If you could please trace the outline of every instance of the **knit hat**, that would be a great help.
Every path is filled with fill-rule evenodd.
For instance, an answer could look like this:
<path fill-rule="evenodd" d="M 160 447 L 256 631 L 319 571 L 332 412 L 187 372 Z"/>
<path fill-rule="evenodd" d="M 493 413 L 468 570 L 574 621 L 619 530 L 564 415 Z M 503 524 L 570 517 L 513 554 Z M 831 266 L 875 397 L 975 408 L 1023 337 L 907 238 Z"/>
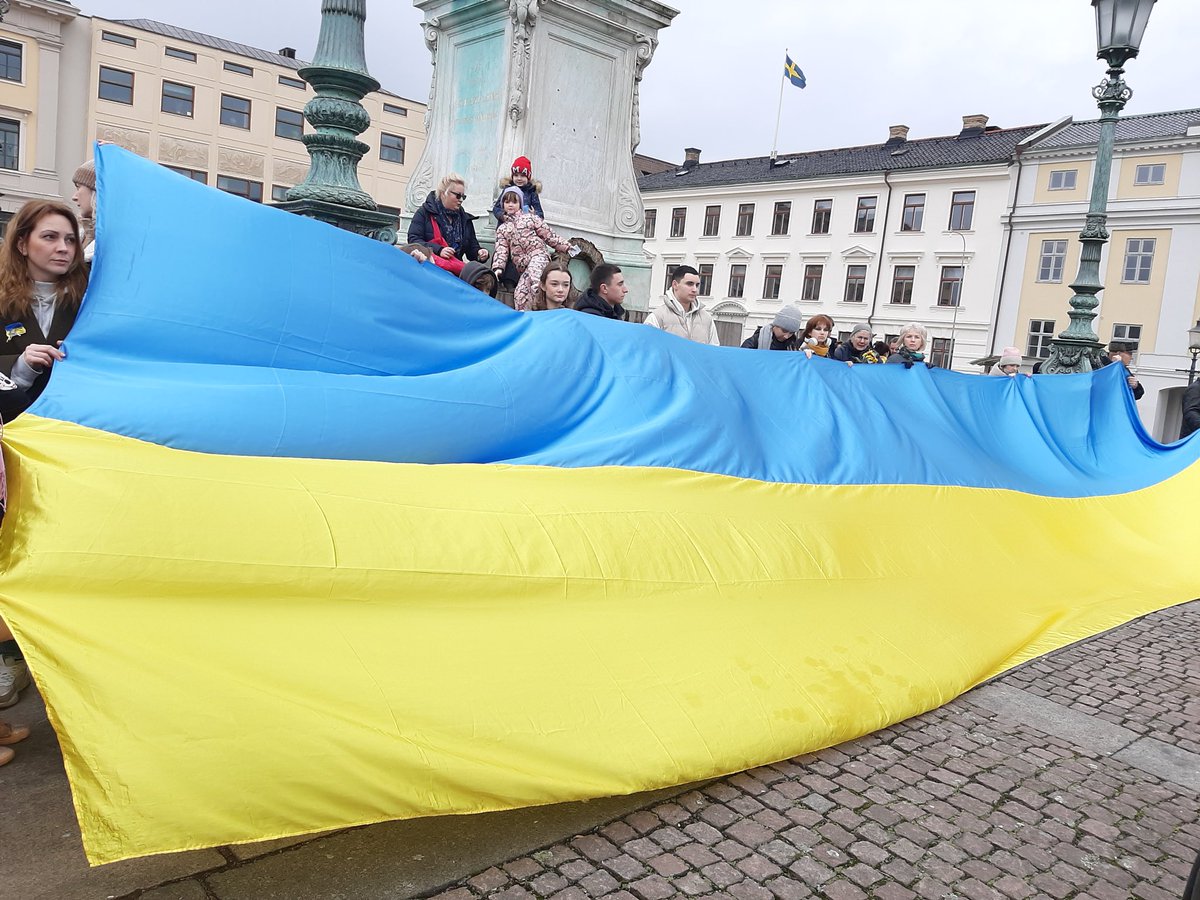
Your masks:
<path fill-rule="evenodd" d="M 76 186 L 85 187 L 95 191 L 96 185 L 96 177 L 94 161 L 88 160 L 77 168 L 73 176 L 73 182 Z"/>
<path fill-rule="evenodd" d="M 996 364 L 997 366 L 1014 365 L 1020 366 L 1023 362 L 1021 351 L 1016 347 L 1011 346 L 1003 349 Z"/>
<path fill-rule="evenodd" d="M 871 330 L 869 326 L 865 324 L 858 324 L 853 326 L 852 327 L 848 337 L 852 339 L 858 332 L 865 332 L 870 338 Z"/>
<path fill-rule="evenodd" d="M 524 156 L 520 156 L 515 159 L 512 164 L 512 174 L 521 174 L 530 177 L 532 170 L 532 165 L 530 160 Z"/>
<path fill-rule="evenodd" d="M 511 185 L 503 190 L 500 196 L 500 202 L 502 206 L 506 196 L 511 195 L 515 196 L 520 203 L 524 206 L 524 195 L 520 188 Z"/>
<path fill-rule="evenodd" d="M 780 309 L 773 320 L 772 325 L 777 326 L 788 332 L 795 334 L 801 330 L 804 321 L 800 310 L 791 304 Z"/>

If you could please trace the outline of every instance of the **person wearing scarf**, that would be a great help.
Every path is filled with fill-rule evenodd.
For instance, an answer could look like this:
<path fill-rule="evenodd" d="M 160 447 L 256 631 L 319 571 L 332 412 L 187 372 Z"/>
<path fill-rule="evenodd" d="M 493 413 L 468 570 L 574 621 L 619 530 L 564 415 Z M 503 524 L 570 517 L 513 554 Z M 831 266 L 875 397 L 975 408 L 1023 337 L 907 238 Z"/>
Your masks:
<path fill-rule="evenodd" d="M 431 244 L 440 249 L 433 260 L 436 265 L 460 276 L 465 261 L 486 261 L 489 252 L 480 246 L 476 236 L 473 223 L 474 217 L 462 207 L 467 197 L 463 177 L 452 172 L 441 179 L 437 191 L 431 191 L 422 206 L 414 215 L 408 230 L 407 239 L 410 244 Z"/>
<path fill-rule="evenodd" d="M 800 347 L 810 359 L 814 355 L 829 358 L 837 346 L 837 342 L 832 337 L 834 323 L 830 316 L 818 313 L 809 319 L 800 338 Z"/>
<path fill-rule="evenodd" d="M 796 335 L 802 325 L 801 311 L 795 306 L 789 305 L 781 308 L 774 318 L 770 326 L 761 326 L 741 344 L 742 348 L 749 349 L 795 351 L 800 349 Z"/>
<path fill-rule="evenodd" d="M 846 342 L 837 345 L 832 355 L 833 359 L 844 362 L 849 365 L 882 363 L 886 361 L 886 357 L 879 355 L 872 346 L 871 341 L 872 337 L 870 329 L 866 324 L 860 324 L 853 327 Z"/>
<path fill-rule="evenodd" d="M 907 368 L 911 368 L 915 364 L 921 363 L 928 367 L 933 365 L 926 361 L 924 351 L 927 340 L 927 331 L 924 326 L 917 323 L 909 323 L 902 328 L 899 334 L 899 345 L 897 351 L 888 357 L 887 363 L 901 363 Z"/>

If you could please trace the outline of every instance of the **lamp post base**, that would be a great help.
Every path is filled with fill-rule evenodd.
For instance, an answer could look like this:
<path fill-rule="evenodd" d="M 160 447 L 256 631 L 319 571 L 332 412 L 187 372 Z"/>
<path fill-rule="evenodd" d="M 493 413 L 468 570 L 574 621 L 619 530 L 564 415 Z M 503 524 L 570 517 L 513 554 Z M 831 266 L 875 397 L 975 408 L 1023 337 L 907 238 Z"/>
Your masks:
<path fill-rule="evenodd" d="M 1096 341 L 1076 341 L 1058 338 L 1051 340 L 1051 350 L 1049 356 L 1040 369 L 1042 374 L 1068 374 L 1087 373 L 1100 369 L 1105 363 L 1105 346 Z"/>
<path fill-rule="evenodd" d="M 346 230 L 390 244 L 395 243 L 397 235 L 397 217 L 390 213 L 347 206 L 342 204 L 312 199 L 302 199 L 269 204 L 275 208 L 316 219 Z"/>

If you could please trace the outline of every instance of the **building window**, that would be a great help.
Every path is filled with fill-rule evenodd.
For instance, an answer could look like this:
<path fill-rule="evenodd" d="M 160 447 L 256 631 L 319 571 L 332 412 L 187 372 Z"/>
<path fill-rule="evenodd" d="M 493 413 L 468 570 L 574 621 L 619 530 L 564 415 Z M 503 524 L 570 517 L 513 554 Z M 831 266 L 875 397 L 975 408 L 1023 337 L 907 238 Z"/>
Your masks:
<path fill-rule="evenodd" d="M 933 366 L 943 368 L 951 368 L 953 343 L 952 339 L 935 337 L 931 339 L 931 345 L 930 362 Z"/>
<path fill-rule="evenodd" d="M 1128 283 L 1148 283 L 1150 279 L 1156 240 L 1152 239 L 1127 239 L 1122 282 Z"/>
<path fill-rule="evenodd" d="M 673 208 L 670 229 L 670 237 L 683 237 L 685 229 L 687 208 Z"/>
<path fill-rule="evenodd" d="M 847 267 L 847 273 L 843 301 L 848 302 L 863 302 L 864 298 L 867 267 L 863 265 L 852 265 Z"/>
<path fill-rule="evenodd" d="M 262 202 L 263 196 L 262 183 L 240 178 L 218 175 L 217 180 L 217 187 L 221 190 L 257 202 Z"/>
<path fill-rule="evenodd" d="M 854 231 L 858 233 L 868 233 L 873 232 L 877 201 L 877 197 L 858 197 Z"/>
<path fill-rule="evenodd" d="M 737 223 L 736 236 L 751 236 L 752 234 L 755 208 L 755 204 L 751 203 L 739 204 Z"/>
<path fill-rule="evenodd" d="M 17 170 L 19 165 L 20 123 L 14 120 L 0 119 L 0 169 L 11 170 Z"/>
<path fill-rule="evenodd" d="M 249 130 L 251 118 L 251 101 L 230 95 L 221 94 L 220 123 L 232 127 Z"/>
<path fill-rule="evenodd" d="M 1071 191 L 1075 190 L 1077 183 L 1077 170 L 1072 169 L 1070 170 L 1053 170 L 1050 172 L 1048 189 L 1051 191 Z"/>
<path fill-rule="evenodd" d="M 729 298 L 742 298 L 744 294 L 745 279 L 747 267 L 743 264 L 733 264 L 730 268 L 730 277 L 728 291 Z"/>
<path fill-rule="evenodd" d="M 644 237 L 647 239 L 652 239 L 655 237 L 656 229 L 657 209 L 646 209 L 644 213 Z"/>
<path fill-rule="evenodd" d="M 820 299 L 821 287 L 823 275 L 823 264 L 810 264 L 805 266 L 801 299 L 807 301 L 816 301 Z"/>
<path fill-rule="evenodd" d="M 287 192 L 290 190 L 290 186 L 282 185 L 273 185 L 271 191 L 271 197 L 273 202 L 285 202 L 287 198 Z"/>
<path fill-rule="evenodd" d="M 18 82 L 22 81 L 23 63 L 23 45 L 18 43 L 0 39 L 0 79 Z"/>
<path fill-rule="evenodd" d="M 739 346 L 741 342 L 744 328 L 744 318 L 739 318 L 735 320 L 717 318 L 714 322 L 718 337 L 721 346 Z"/>
<path fill-rule="evenodd" d="M 923 227 L 923 217 L 926 194 L 905 194 L 900 231 L 908 232 L 921 232 Z"/>
<path fill-rule="evenodd" d="M 833 199 L 823 199 L 814 201 L 813 209 L 811 234 L 828 234 L 830 226 L 833 203 Z"/>
<path fill-rule="evenodd" d="M 972 226 L 975 197 L 975 191 L 960 191 L 952 193 L 952 200 L 950 212 L 949 231 L 970 231 Z"/>
<path fill-rule="evenodd" d="M 169 57 L 193 63 L 197 61 L 197 55 L 193 52 L 168 46 L 165 49 L 165 55 Z"/>
<path fill-rule="evenodd" d="M 1067 244 L 1067 240 L 1044 240 L 1041 244 L 1041 253 L 1037 280 L 1041 282 L 1062 283 Z"/>
<path fill-rule="evenodd" d="M 403 165 L 405 156 L 405 137 L 384 133 L 381 135 L 380 152 L 380 159 Z"/>
<path fill-rule="evenodd" d="M 1026 355 L 1034 358 L 1045 359 L 1050 356 L 1051 341 L 1054 336 L 1054 320 L 1030 320 L 1027 342 Z"/>
<path fill-rule="evenodd" d="M 393 104 L 387 103 L 383 103 L 383 111 L 386 113 L 405 117 L 409 114 L 407 108 Z"/>
<path fill-rule="evenodd" d="M 789 230 L 790 225 L 791 201 L 780 201 L 775 203 L 774 208 L 771 235 L 787 235 Z"/>
<path fill-rule="evenodd" d="M 136 47 L 138 41 L 134 38 L 123 34 L 107 31 L 102 31 L 101 35 L 102 41 L 110 42 L 130 47 Z"/>
<path fill-rule="evenodd" d="M 126 71 L 100 66 L 99 71 L 99 81 L 98 98 L 129 105 L 133 105 L 134 74 Z"/>
<path fill-rule="evenodd" d="M 1156 185 L 1163 184 L 1165 180 L 1165 164 L 1160 163 L 1158 164 L 1152 164 L 1138 165 L 1135 170 L 1135 176 L 1134 181 L 1135 185 Z"/>
<path fill-rule="evenodd" d="M 175 172 L 200 183 L 207 184 L 207 173 L 203 171 L 167 165 L 165 167 Z"/>
<path fill-rule="evenodd" d="M 223 62 L 223 70 L 246 76 L 252 76 L 254 72 L 253 68 L 245 65 L 228 61 Z"/>
<path fill-rule="evenodd" d="M 1113 324 L 1112 340 L 1124 343 L 1128 345 L 1131 352 L 1136 353 L 1139 348 L 1142 328 L 1140 324 Z"/>
<path fill-rule="evenodd" d="M 302 113 L 277 106 L 275 125 L 275 136 L 293 140 L 301 140 L 304 133 L 304 118 Z"/>
<path fill-rule="evenodd" d="M 280 75 L 278 79 L 279 84 L 300 90 L 304 90 L 307 88 L 307 84 L 302 80 L 286 76 Z"/>
<path fill-rule="evenodd" d="M 903 265 L 894 266 L 893 282 L 890 302 L 894 304 L 911 304 L 915 277 L 915 266 Z"/>
<path fill-rule="evenodd" d="M 939 286 L 938 305 L 957 307 L 960 302 L 964 270 L 962 266 L 942 266 L 941 277 Z"/>
<path fill-rule="evenodd" d="M 779 298 L 782 276 L 783 265 L 777 264 L 773 264 L 765 266 L 765 271 L 763 293 L 763 299 L 777 300 Z"/>
<path fill-rule="evenodd" d="M 188 117 L 194 116 L 194 87 L 164 80 L 162 84 L 161 112 Z"/>
<path fill-rule="evenodd" d="M 699 296 L 707 297 L 711 296 L 714 268 L 712 263 L 697 265 L 700 281 L 698 292 Z"/>
<path fill-rule="evenodd" d="M 706 207 L 703 230 L 703 235 L 707 237 L 717 236 L 719 232 L 720 217 L 721 209 L 720 205 L 711 205 Z"/>

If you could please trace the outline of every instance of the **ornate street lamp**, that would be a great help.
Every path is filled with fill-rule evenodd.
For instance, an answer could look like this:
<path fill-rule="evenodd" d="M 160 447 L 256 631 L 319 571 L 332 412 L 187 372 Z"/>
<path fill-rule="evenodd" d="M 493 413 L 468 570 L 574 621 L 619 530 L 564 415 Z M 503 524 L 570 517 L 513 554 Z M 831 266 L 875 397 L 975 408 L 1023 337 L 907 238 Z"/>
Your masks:
<path fill-rule="evenodd" d="M 1122 79 L 1124 63 L 1136 56 L 1155 0 L 1091 0 L 1096 16 L 1098 57 L 1108 62 L 1107 77 L 1092 91 L 1100 110 L 1100 131 L 1089 208 L 1080 240 L 1082 245 L 1079 269 L 1071 287 L 1075 293 L 1070 299 L 1069 326 L 1051 342 L 1050 356 L 1040 370 L 1044 373 L 1078 373 L 1091 371 L 1102 366 L 1103 348 L 1092 326 L 1098 301 L 1096 296 L 1103 287 L 1100 281 L 1100 262 L 1103 246 L 1108 240 L 1106 208 L 1118 114 L 1133 93 Z"/>
<path fill-rule="evenodd" d="M 1198 320 L 1195 326 L 1187 331 L 1190 337 L 1188 348 L 1191 355 L 1191 361 L 1188 376 L 1188 387 L 1192 385 L 1195 379 L 1197 366 L 1197 360 L 1200 355 L 1200 320 Z"/>

